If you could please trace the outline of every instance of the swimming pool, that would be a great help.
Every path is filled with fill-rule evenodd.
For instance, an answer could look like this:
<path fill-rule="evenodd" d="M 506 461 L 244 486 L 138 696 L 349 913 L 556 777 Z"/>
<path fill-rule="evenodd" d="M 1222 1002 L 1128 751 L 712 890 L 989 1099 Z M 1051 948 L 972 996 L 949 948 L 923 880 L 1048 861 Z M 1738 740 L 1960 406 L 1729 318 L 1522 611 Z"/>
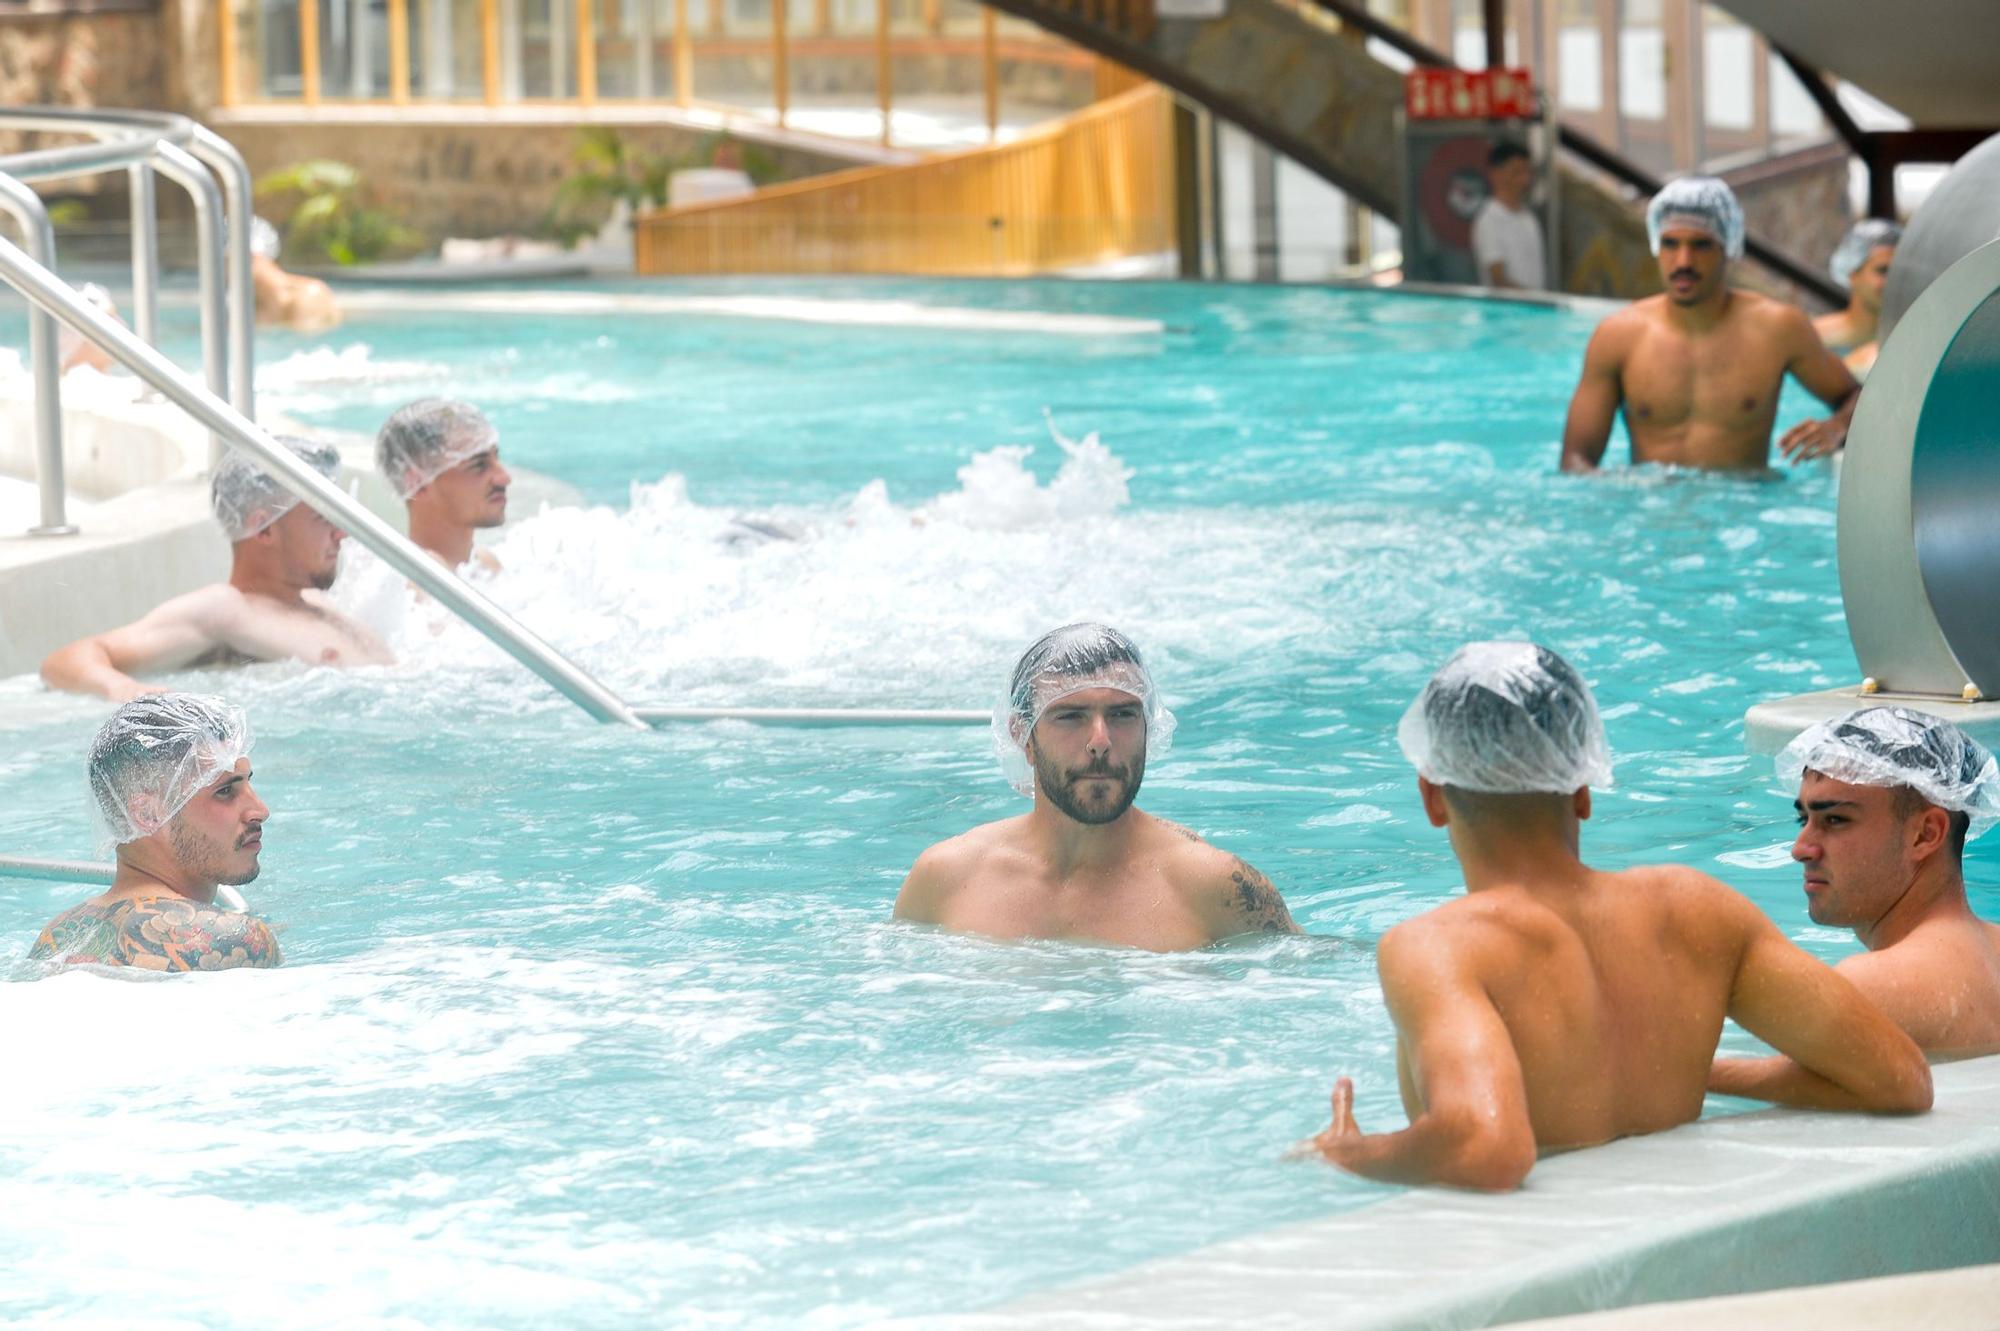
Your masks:
<path fill-rule="evenodd" d="M 1740 745 L 1744 705 L 1852 676 L 1834 569 L 1833 483 L 1818 471 L 1766 483 L 1699 477 L 1563 478 L 1554 441 L 1591 319 L 1559 310 L 1389 294 L 1230 286 L 786 282 L 785 294 L 1150 319 L 1160 331 L 1093 334 L 871 328 L 724 317 L 368 315 L 317 341 L 265 340 L 262 401 L 312 423 L 367 431 L 409 397 L 446 390 L 487 406 L 511 459 L 571 482 L 596 507 L 531 517 L 506 534 L 497 598 L 628 696 L 657 702 L 984 706 L 1022 644 L 1057 621 L 1102 616 L 1146 646 L 1182 728 L 1140 798 L 1266 869 L 1313 935 L 1172 957 L 940 937 L 885 922 L 902 871 L 930 841 L 1019 808 L 974 730 L 766 731 L 728 724 L 641 735 L 594 727 L 471 635 L 350 591 L 396 633 L 404 664 L 357 676 L 273 666 L 187 680 L 243 701 L 259 733 L 258 785 L 275 810 L 254 903 L 285 929 L 286 969 L 152 983 L 78 974 L 0 988 L 22 1078 L 0 1113 L 0 1255 L 18 1276 L 0 1296 L 7 1317 L 158 1318 L 164 1289 L 190 1324 L 636 1325 L 845 1326 L 988 1304 L 1392 1192 L 1276 1155 L 1322 1122 L 1332 1077 L 1356 1073 L 1364 1127 L 1400 1121 L 1370 941 L 1459 886 L 1445 841 L 1422 820 L 1393 724 L 1435 663 L 1468 637 L 1534 635 L 1581 666 L 1606 709 L 1620 780 L 1599 798 L 1585 848 L 1605 864 L 1671 855 L 1721 873 L 1823 956 L 1852 944 L 1807 922 L 1786 860 L 1791 811 Z M 1 684 L 0 850 L 85 854 L 79 754 L 103 707 Z M 4 899 L 9 958 L 76 892 L 18 885 Z M 1997 905 L 1985 842 L 1967 857 L 1976 910 Z M 737 539 L 739 513 L 782 522 L 799 540 Z M 719 298 L 773 292 L 773 283 L 689 285 Z M 223 1274 L 188 1281 L 190 1251 Z"/>

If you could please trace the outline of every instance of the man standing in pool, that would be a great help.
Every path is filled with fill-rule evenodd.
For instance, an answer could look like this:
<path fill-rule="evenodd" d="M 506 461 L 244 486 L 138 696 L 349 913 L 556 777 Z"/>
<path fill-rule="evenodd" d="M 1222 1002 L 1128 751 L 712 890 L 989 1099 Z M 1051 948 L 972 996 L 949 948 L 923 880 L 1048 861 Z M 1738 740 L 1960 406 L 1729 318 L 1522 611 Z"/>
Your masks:
<path fill-rule="evenodd" d="M 1841 961 L 1836 969 L 1934 1056 L 1954 1057 L 2000 1051 L 2000 926 L 1976 918 L 1967 901 L 1961 862 L 1964 844 L 2000 819 L 2000 768 L 1991 754 L 1947 720 L 1902 707 L 1873 707 L 1816 725 L 1795 739 L 1777 759 L 1779 777 L 1795 790 L 1800 829 L 1791 854 L 1803 867 L 1809 914 L 1815 923 L 1853 929 L 1868 951 Z M 1810 1074 L 1789 1058 L 1717 1060 L 1710 1076 L 1711 1090 L 1766 1099 L 1787 1095 L 1810 1082 Z"/>
<path fill-rule="evenodd" d="M 1123 634 L 1102 624 L 1077 623 L 1047 633 L 1023 654 L 994 713 L 994 743 L 1009 779 L 1035 806 L 1023 816 L 988 824 L 934 846 L 920 855 L 902 886 L 893 914 L 899 919 L 999 937 L 1085 940 L 1163 951 L 1197 948 L 1243 933 L 1298 933 L 1279 892 L 1250 864 L 1132 806 L 1149 757 L 1164 753 L 1174 725 L 1136 648 Z"/>
<path fill-rule="evenodd" d="M 1881 1112 L 1922 1112 L 1932 1101 L 1928 1066 L 1916 1044 L 1848 982 L 1795 946 L 1745 898 L 1705 874 L 1677 864 L 1598 872 L 1579 860 L 1579 824 L 1591 811 L 1591 786 L 1609 783 L 1609 754 L 1596 704 L 1583 680 L 1557 655 L 1530 643 L 1476 643 L 1459 650 L 1430 681 L 1400 723 L 1398 742 L 1417 768 L 1421 803 L 1432 825 L 1446 828 L 1465 878 L 1467 895 L 1390 929 L 1378 944 L 1378 972 L 1398 1034 L 1398 1076 L 1409 1127 L 1364 1135 L 1353 1121 L 1353 1083 L 1341 1077 L 1333 1090 L 1333 1123 L 1310 1147 L 1343 1169 L 1378 1180 L 1504 1190 L 1520 1185 L 1542 1150 L 1574 1148 L 1671 1127 L 1698 1117 L 1725 1015 L 1811 1069 L 1805 1085 L 1772 1089 L 1781 1102 Z"/>
<path fill-rule="evenodd" d="M 277 966 L 281 953 L 269 927 L 255 916 L 214 906 L 218 884 L 245 884 L 257 878 L 267 808 L 250 787 L 250 730 L 241 710 L 219 699 L 187 694 L 161 694 L 127 702 L 99 730 L 89 752 L 88 776 L 96 824 L 116 846 L 116 876 L 108 891 L 61 914 L 41 932 L 29 959 L 130 966 L 157 972 Z"/>
<path fill-rule="evenodd" d="M 469 563 L 486 572 L 498 572 L 498 560 L 488 551 L 475 547 L 475 531 L 504 525 L 511 475 L 500 462 L 497 430 L 477 407 L 461 401 L 432 398 L 415 401 L 394 413 L 379 431 L 377 445 L 378 467 L 407 507 L 410 540 L 454 571 Z"/>
<path fill-rule="evenodd" d="M 133 624 L 80 640 L 49 654 L 40 674 L 51 687 L 123 701 L 161 690 L 138 681 L 137 674 L 199 666 L 291 659 L 338 666 L 384 663 L 392 658 L 373 632 L 337 613 L 320 595 L 334 584 L 344 533 L 242 454 L 232 450 L 218 466 L 211 483 L 212 509 L 233 549 L 228 580 L 173 598 Z M 279 437 L 279 441 L 330 480 L 338 477 L 337 450 L 299 438 Z"/>
<path fill-rule="evenodd" d="M 1623 408 L 1634 463 L 1656 463 L 1707 469 L 1759 470 L 1768 466 L 1771 430 L 1787 372 L 1834 411 L 1830 418 L 1802 423 L 1785 434 L 1779 450 L 1794 463 L 1829 454 L 1842 446 L 1859 389 L 1851 373 L 1822 343 L 1805 313 L 1791 305 L 1726 285 L 1729 263 L 1744 256 L 1744 223 L 1741 207 L 1724 181 L 1696 177 L 1672 181 L 1653 198 L 1646 222 L 1666 292 L 1637 301 L 1604 320 L 1592 335 L 1564 428 L 1561 462 L 1564 471 L 1595 472 L 1602 462 L 1616 414 Z"/>

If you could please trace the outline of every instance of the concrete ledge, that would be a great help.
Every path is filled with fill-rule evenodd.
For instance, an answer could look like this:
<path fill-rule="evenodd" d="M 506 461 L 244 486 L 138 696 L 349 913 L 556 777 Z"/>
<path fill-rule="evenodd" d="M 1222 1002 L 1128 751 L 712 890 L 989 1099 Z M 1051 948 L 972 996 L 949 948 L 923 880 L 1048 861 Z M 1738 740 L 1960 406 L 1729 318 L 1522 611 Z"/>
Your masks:
<path fill-rule="evenodd" d="M 1792 696 L 1753 705 L 1745 715 L 1745 744 L 1751 753 L 1774 756 L 1785 744 L 1813 724 L 1861 708 L 1873 706 L 1901 706 L 1936 715 L 1955 724 L 1989 748 L 2000 745 L 2000 701 L 1987 700 L 1968 702 L 1927 695 L 1901 695 L 1884 692 L 1865 694 L 1856 686 Z"/>
<path fill-rule="evenodd" d="M 1341 1328 L 1345 1331 L 1452 1330 L 1673 1300 L 2000 1262 L 2000 1055 L 1936 1067 L 1937 1105 L 1931 1114 L 1897 1119 L 1770 1110 L 1712 1120 L 1541 1161 L 1523 1191 L 1505 1197 L 1415 1190 L 1327 1220 L 1287 1227 L 1136 1268 L 1107 1280 L 1032 1297 L 1002 1310 L 952 1319 L 955 1326 L 1016 1330 L 1027 1328 Z"/>
<path fill-rule="evenodd" d="M 1684 1301 L 1604 1313 L 1514 1324 L 1518 1331 L 1679 1331 L 1698 1326 L 1705 1331 L 1872 1331 L 1890 1327 L 1900 1331 L 1990 1331 L 2000 1323 L 2000 1264 L 1949 1271 L 1876 1279 L 1734 1297 Z"/>

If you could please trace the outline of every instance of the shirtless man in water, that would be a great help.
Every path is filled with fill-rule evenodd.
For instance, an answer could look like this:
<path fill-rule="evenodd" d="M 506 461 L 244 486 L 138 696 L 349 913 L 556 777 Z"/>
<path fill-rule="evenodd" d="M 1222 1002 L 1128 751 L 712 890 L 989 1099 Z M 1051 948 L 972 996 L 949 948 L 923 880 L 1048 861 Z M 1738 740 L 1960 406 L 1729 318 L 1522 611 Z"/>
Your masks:
<path fill-rule="evenodd" d="M 1850 372 L 1824 347 L 1803 310 L 1726 284 L 1728 264 L 1743 255 L 1744 224 L 1740 207 L 1726 183 L 1710 178 L 1685 178 L 1663 187 L 1648 209 L 1648 231 L 1666 290 L 1615 313 L 1600 324 L 1587 346 L 1582 377 L 1573 397 L 1563 434 L 1561 465 L 1564 471 L 1597 471 L 1622 405 L 1634 464 L 1656 463 L 1706 469 L 1760 470 L 1768 467 L 1771 431 L 1787 372 L 1834 411 L 1830 418 L 1802 423 L 1785 434 L 1779 449 L 1793 463 L 1826 455 L 1842 447 L 1859 388 Z"/>
<path fill-rule="evenodd" d="M 1803 868 L 1808 911 L 1815 923 L 1852 929 L 1867 950 L 1840 962 L 1836 969 L 1935 1057 L 1961 1057 L 2000 1051 L 2000 926 L 1975 917 L 1967 901 L 1961 861 L 1964 843 L 2000 819 L 2000 764 L 1950 721 L 1904 707 L 1871 707 L 1814 726 L 1793 741 L 1778 759 L 1779 776 L 1795 789 L 1800 829 L 1791 853 Z M 1717 1059 L 1709 1081 L 1712 1090 L 1770 1100 L 1810 1081 L 1791 1058 Z"/>
<path fill-rule="evenodd" d="M 393 413 L 377 435 L 378 468 L 407 505 L 410 540 L 454 571 L 469 563 L 486 572 L 498 572 L 499 562 L 490 551 L 475 547 L 475 531 L 504 525 L 511 475 L 500 462 L 498 432 L 479 408 L 464 402 L 429 397 L 410 404 Z"/>
<path fill-rule="evenodd" d="M 211 485 L 212 507 L 233 547 L 229 580 L 173 598 L 133 624 L 74 642 L 50 654 L 40 669 L 50 687 L 123 701 L 160 689 L 141 682 L 135 675 L 200 666 L 288 659 L 338 666 L 384 663 L 391 657 L 375 634 L 332 610 L 321 594 L 334 584 L 343 533 L 241 454 L 231 451 L 218 466 Z M 338 476 L 338 454 L 332 447 L 282 436 L 279 441 L 331 480 Z"/>
<path fill-rule="evenodd" d="M 1174 726 L 1136 649 L 1125 636 L 1104 625 L 1081 623 L 1055 630 L 1030 647 L 1018 662 L 995 718 L 995 743 L 1010 780 L 1035 803 L 1028 814 L 983 826 L 926 850 L 911 869 L 895 905 L 895 918 L 997 937 L 1076 939 L 1162 951 L 1193 949 L 1244 933 L 1298 933 L 1279 892 L 1248 863 L 1134 807 L 1149 752 L 1164 753 Z"/>
<path fill-rule="evenodd" d="M 1342 1077 L 1333 1090 L 1333 1123 L 1310 1147 L 1341 1168 L 1378 1180 L 1504 1190 L 1520 1185 L 1541 1151 L 1590 1145 L 1686 1123 L 1698 1116 L 1725 1016 L 1768 1041 L 1805 1069 L 1798 1085 L 1769 1088 L 1779 1102 L 1882 1112 L 1922 1112 L 1932 1102 L 1929 1070 L 1916 1044 L 1847 981 L 1794 945 L 1745 898 L 1691 867 L 1660 865 L 1606 873 L 1579 860 L 1579 822 L 1591 813 L 1591 786 L 1609 782 L 1609 753 L 1595 703 L 1582 679 L 1557 655 L 1529 643 L 1479 643 L 1463 648 L 1434 676 L 1402 722 L 1398 740 L 1417 768 L 1420 798 L 1431 824 L 1446 828 L 1465 877 L 1467 895 L 1391 929 L 1378 944 L 1378 971 L 1397 1030 L 1399 1080 L 1409 1128 L 1364 1135 L 1353 1121 L 1353 1083 Z"/>
<path fill-rule="evenodd" d="M 263 828 L 270 812 L 250 787 L 250 731 L 241 711 L 219 699 L 187 694 L 159 694 L 125 703 L 99 731 L 89 753 L 88 777 L 97 824 L 116 846 L 116 873 L 110 890 L 61 914 L 44 929 L 30 953 L 31 960 L 130 966 L 153 971 L 184 971 L 276 966 L 282 957 L 270 927 L 252 915 L 214 906 L 219 884 L 247 884 L 259 875 Z"/>

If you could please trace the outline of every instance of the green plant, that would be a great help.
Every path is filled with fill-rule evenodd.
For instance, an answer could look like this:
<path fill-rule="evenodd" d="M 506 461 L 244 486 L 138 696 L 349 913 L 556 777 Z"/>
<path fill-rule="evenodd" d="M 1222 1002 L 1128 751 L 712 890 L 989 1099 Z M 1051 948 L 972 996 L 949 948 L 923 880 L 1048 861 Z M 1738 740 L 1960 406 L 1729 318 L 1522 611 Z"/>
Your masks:
<path fill-rule="evenodd" d="M 269 173 L 256 182 L 255 191 L 259 199 L 292 195 L 298 198 L 283 227 L 286 255 L 314 259 L 322 256 L 344 266 L 371 261 L 392 253 L 409 253 L 424 244 L 422 234 L 400 224 L 384 212 L 363 206 L 361 174 L 345 163 L 327 159 L 309 159 Z"/>
<path fill-rule="evenodd" d="M 572 154 L 573 171 L 559 184 L 550 208 L 539 230 L 569 248 L 599 232 L 616 202 L 623 200 L 634 210 L 665 205 L 673 172 L 694 167 L 725 165 L 744 170 L 757 185 L 767 183 L 780 175 L 776 161 L 769 152 L 736 139 L 725 130 L 709 134 L 686 154 L 651 154 L 631 148 L 614 128 L 595 126 L 580 130 Z"/>

